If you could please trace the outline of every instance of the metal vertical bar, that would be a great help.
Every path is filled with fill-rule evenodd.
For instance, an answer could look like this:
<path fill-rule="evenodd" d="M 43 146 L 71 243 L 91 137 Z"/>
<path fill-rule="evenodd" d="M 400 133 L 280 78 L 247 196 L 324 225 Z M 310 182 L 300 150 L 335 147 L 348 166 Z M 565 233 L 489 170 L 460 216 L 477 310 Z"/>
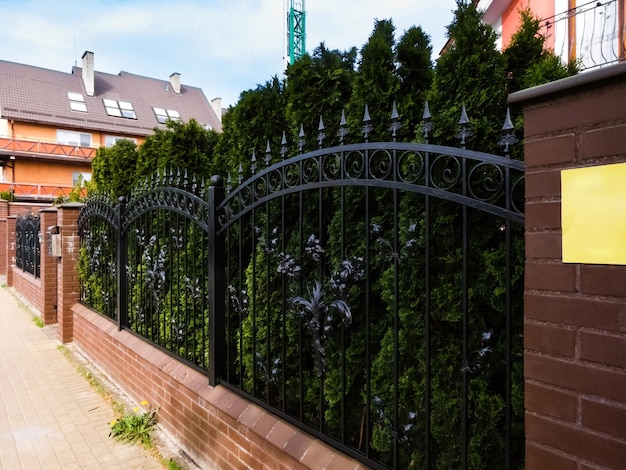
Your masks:
<path fill-rule="evenodd" d="M 325 426 L 325 422 L 324 418 L 325 414 L 324 384 L 325 380 L 325 370 L 320 370 L 319 397 L 319 406 L 320 413 L 319 417 L 320 421 L 320 431 L 324 434 Z M 323 235 L 323 189 L 321 186 L 318 190 L 318 226 L 317 230 L 319 238 L 319 242 L 320 246 L 324 246 L 326 242 Z M 323 155 L 320 155 L 318 162 L 318 181 L 323 182 Z M 325 266 L 324 257 L 322 257 L 319 266 L 319 270 L 318 279 L 322 279 Z M 322 320 L 321 326 L 322 330 L 324 328 Z"/>
<path fill-rule="evenodd" d="M 512 285 L 511 280 L 512 258 L 512 252 L 511 223 L 508 217 L 505 221 L 506 267 L 505 279 L 506 279 L 505 307 L 506 335 L 506 367 L 505 390 L 505 444 L 506 448 L 505 459 L 505 469 L 511 469 L 511 422 L 512 394 L 511 390 L 512 384 L 512 354 L 511 350 L 512 346 L 511 316 L 512 314 L 511 295 Z M 510 167 L 505 167 L 505 184 L 506 208 L 509 212 L 511 204 L 511 196 Z"/>
<path fill-rule="evenodd" d="M 224 327 L 225 307 L 224 303 L 225 293 L 224 248 L 224 240 L 222 236 L 217 237 L 218 221 L 217 208 L 224 197 L 221 177 L 213 177 L 208 192 L 208 200 L 210 215 L 208 222 L 208 258 L 209 304 L 209 385 L 216 386 L 223 375 L 224 363 L 223 353 L 225 344 L 224 335 Z"/>
<path fill-rule="evenodd" d="M 266 387 L 266 402 L 271 405 L 270 396 L 270 386 L 272 366 L 271 363 L 271 345 L 270 341 L 271 335 L 271 316 L 270 312 L 271 298 L 270 300 L 271 293 L 270 278 L 271 280 L 270 265 L 270 255 L 268 251 L 266 251 L 265 259 L 266 261 L 266 293 L 265 291 L 266 303 L 265 307 L 266 313 L 266 378 L 267 382 Z M 265 237 L 266 243 L 271 243 L 270 216 L 270 203 L 269 201 L 265 203 L 266 211 L 266 228 Z"/>
<path fill-rule="evenodd" d="M 425 261 L 424 270 L 425 274 L 424 285 L 424 314 L 425 368 L 425 413 L 426 417 L 425 430 L 425 454 L 424 468 L 428 470 L 431 466 L 430 452 L 431 416 L 431 356 L 430 345 L 431 341 L 430 320 L 430 234 L 431 228 L 430 197 L 425 194 L 424 199 L 425 211 L 424 215 L 425 219 L 424 228 L 425 232 L 424 236 L 425 248 Z M 425 185 L 429 187 L 430 183 L 429 177 L 430 173 L 430 156 L 428 151 L 425 155 L 424 175 Z"/>
<path fill-rule="evenodd" d="M 346 442 L 345 429 L 346 424 L 345 417 L 346 381 L 346 350 L 345 329 L 345 325 L 342 324 L 341 329 L 341 388 L 342 392 L 341 407 L 341 441 L 344 446 Z M 340 227 L 340 237 L 341 241 L 340 246 L 340 259 L 346 259 L 345 234 L 345 193 L 343 185 L 340 189 L 340 212 L 341 216 Z"/>
<path fill-rule="evenodd" d="M 467 206 L 463 204 L 462 209 L 462 299 L 462 355 L 463 362 L 467 359 L 468 349 L 468 248 L 468 219 Z M 463 373 L 462 398 L 462 460 L 464 469 L 468 468 L 469 437 L 468 396 L 468 371 L 464 369 Z M 467 183 L 466 160 L 462 158 L 462 178 L 463 196 L 467 195 Z"/>
<path fill-rule="evenodd" d="M 298 339 L 300 355 L 299 356 L 299 380 L 300 392 L 299 394 L 300 420 L 304 421 L 304 366 L 302 350 L 303 352 L 303 336 L 302 319 L 299 317 L 298 326 Z M 304 242 L 304 230 L 303 223 L 304 219 L 303 208 L 303 193 L 301 189 L 298 193 L 299 195 L 299 220 L 298 224 L 299 228 L 299 264 L 301 267 L 303 262 Z M 303 285 L 302 277 L 300 279 L 299 292 L 302 293 Z M 301 162 L 299 169 L 300 173 L 299 177 L 302 178 L 302 174 L 303 168 Z"/>
<path fill-rule="evenodd" d="M 282 378 L 281 385 L 283 401 L 283 412 L 287 412 L 287 379 L 286 375 L 287 345 L 287 340 L 288 336 L 287 331 L 287 308 L 285 300 L 287 297 L 287 286 L 285 276 L 281 276 L 281 289 L 283 302 L 281 304 L 282 343 L 281 348 L 281 358 Z M 285 197 L 284 194 L 281 198 L 281 252 L 285 253 L 285 229 L 286 221 L 285 212 L 286 208 Z M 285 177 L 283 173 L 283 182 Z"/>
<path fill-rule="evenodd" d="M 117 254 L 116 264 L 117 266 L 117 297 L 116 301 L 118 316 L 118 331 L 128 326 L 128 303 L 126 275 L 127 257 L 127 249 L 128 249 L 126 228 L 123 224 L 126 208 L 126 199 L 123 197 L 119 197 L 117 207 L 117 223 L 118 229 L 116 234 Z"/>
<path fill-rule="evenodd" d="M 400 328 L 399 313 L 399 238 L 398 207 L 398 194 L 396 189 L 392 189 L 393 199 L 393 250 L 394 292 L 393 296 L 394 300 L 393 310 L 394 320 L 394 354 L 393 373 L 394 381 L 392 437 L 394 437 L 393 442 L 393 467 L 398 468 L 399 450 L 398 441 L 399 419 L 399 355 L 400 342 L 399 332 Z M 395 163 L 396 157 L 396 152 L 394 149 L 393 154 L 394 181 L 396 179 Z"/>

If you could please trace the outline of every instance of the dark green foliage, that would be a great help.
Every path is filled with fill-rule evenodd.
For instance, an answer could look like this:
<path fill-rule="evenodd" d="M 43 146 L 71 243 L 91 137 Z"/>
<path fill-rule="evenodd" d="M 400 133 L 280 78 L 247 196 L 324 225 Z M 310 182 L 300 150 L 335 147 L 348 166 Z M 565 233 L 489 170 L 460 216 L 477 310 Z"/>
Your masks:
<path fill-rule="evenodd" d="M 201 178 L 209 178 L 216 172 L 215 165 L 214 150 L 219 138 L 219 134 L 212 130 L 204 129 L 196 120 L 192 119 L 187 123 L 176 121 L 167 121 L 167 130 L 155 129 L 154 134 L 148 137 L 138 151 L 137 176 L 141 179 L 149 177 L 156 171 L 175 169 L 185 170 L 189 173 Z"/>
<path fill-rule="evenodd" d="M 506 63 L 508 83 L 508 92 L 512 93 L 520 90 L 545 83 L 576 74 L 578 70 L 577 64 L 573 62 L 565 64 L 550 50 L 544 49 L 546 38 L 540 34 L 540 20 L 533 15 L 529 7 L 520 11 L 520 26 L 512 37 L 509 45 L 503 53 Z"/>
<path fill-rule="evenodd" d="M 453 21 L 448 27 L 448 35 L 454 42 L 438 60 L 432 88 L 429 95 L 430 108 L 433 116 L 435 141 L 439 144 L 458 146 L 459 141 L 456 137 L 462 105 L 465 104 L 473 134 L 466 141 L 467 148 L 495 153 L 506 108 L 505 65 L 502 55 L 496 48 L 496 34 L 491 26 L 482 22 L 482 16 L 475 6 L 459 3 Z"/>
<path fill-rule="evenodd" d="M 14 195 L 13 191 L 9 191 L 0 191 L 0 199 L 12 202 L 14 201 Z"/>
<path fill-rule="evenodd" d="M 323 42 L 309 55 L 305 55 L 286 70 L 287 77 L 285 91 L 287 103 L 287 120 L 289 127 L 287 134 L 292 151 L 296 151 L 300 125 L 305 130 L 308 150 L 318 147 L 317 139 L 318 135 L 319 119 L 322 115 L 326 135 L 325 146 L 330 146 L 338 142 L 337 132 L 341 117 L 341 113 L 350 97 L 352 89 L 352 83 L 355 72 L 356 48 L 343 52 L 327 49 Z M 307 102 L 307 106 L 302 105 Z"/>
<path fill-rule="evenodd" d="M 115 197 L 122 196 L 128 196 L 139 180 L 137 176 L 137 167 L 138 153 L 136 144 L 132 141 L 124 139 L 117 141 L 112 147 L 108 148 L 101 147 L 97 151 L 92 163 L 93 175 L 93 181 L 97 190 L 103 192 L 109 193 Z"/>
<path fill-rule="evenodd" d="M 360 135 L 363 124 L 364 109 L 367 104 L 373 129 L 369 136 L 369 141 L 387 140 L 389 135 L 388 127 L 393 103 L 396 99 L 399 88 L 399 82 L 396 72 L 394 48 L 395 43 L 394 36 L 395 29 L 392 20 L 376 20 L 374 29 L 367 42 L 360 51 L 361 57 L 353 84 L 353 92 L 347 108 L 349 113 L 347 117 L 354 136 Z"/>
<path fill-rule="evenodd" d="M 225 179 L 230 175 L 236 187 L 240 163 L 245 176 L 250 174 L 252 153 L 255 152 L 258 159 L 257 168 L 261 168 L 268 140 L 275 155 L 280 146 L 282 132 L 286 130 L 284 85 L 278 77 L 274 77 L 262 86 L 260 85 L 254 90 L 243 91 L 236 106 L 229 109 L 223 120 L 223 130 L 216 152 L 220 159 L 219 167 Z"/>
<path fill-rule="evenodd" d="M 429 36 L 425 34 L 421 27 L 410 27 L 402 36 L 396 47 L 396 53 L 398 65 L 397 72 L 400 82 L 398 97 L 398 108 L 406 134 L 413 138 L 416 127 L 420 123 L 427 92 L 430 88 L 433 76 L 433 70 L 431 61 L 432 47 Z"/>

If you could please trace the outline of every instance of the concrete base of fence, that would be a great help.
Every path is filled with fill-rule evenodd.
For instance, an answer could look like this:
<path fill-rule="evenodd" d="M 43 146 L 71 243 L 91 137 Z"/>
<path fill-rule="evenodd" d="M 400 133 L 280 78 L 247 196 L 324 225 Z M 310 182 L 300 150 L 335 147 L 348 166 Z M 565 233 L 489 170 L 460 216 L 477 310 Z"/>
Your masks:
<path fill-rule="evenodd" d="M 144 400 L 160 408 L 158 415 L 160 425 L 186 453 L 203 468 L 263 468 L 320 469 L 324 468 L 363 469 L 362 465 L 307 434 L 221 386 L 213 387 L 209 386 L 207 377 L 127 331 L 118 331 L 115 323 L 80 304 L 71 307 L 74 314 L 74 342 L 84 355 L 94 362 L 112 381 L 137 402 Z"/>

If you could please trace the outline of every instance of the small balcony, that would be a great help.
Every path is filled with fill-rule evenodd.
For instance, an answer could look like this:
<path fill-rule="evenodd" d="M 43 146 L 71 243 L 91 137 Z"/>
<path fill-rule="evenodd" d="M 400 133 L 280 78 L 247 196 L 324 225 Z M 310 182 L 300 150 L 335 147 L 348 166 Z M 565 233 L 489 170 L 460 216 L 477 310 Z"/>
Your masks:
<path fill-rule="evenodd" d="M 85 147 L 33 140 L 24 140 L 0 137 L 0 154 L 12 154 L 28 156 L 55 157 L 69 157 L 86 158 L 90 159 L 95 156 L 97 149 L 90 147 Z"/>
<path fill-rule="evenodd" d="M 552 17 L 542 19 L 540 33 L 546 37 L 546 46 L 564 61 L 577 60 L 581 70 L 587 70 L 623 61 L 626 56 L 626 52 L 624 40 L 624 0 L 610 0 L 606 1 L 591 1 L 559 13 Z"/>

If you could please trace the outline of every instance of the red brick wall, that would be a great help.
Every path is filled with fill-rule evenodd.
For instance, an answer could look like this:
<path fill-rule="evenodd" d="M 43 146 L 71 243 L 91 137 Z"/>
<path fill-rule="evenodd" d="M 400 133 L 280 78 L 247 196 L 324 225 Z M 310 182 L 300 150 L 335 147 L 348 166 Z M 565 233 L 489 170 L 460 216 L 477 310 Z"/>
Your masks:
<path fill-rule="evenodd" d="M 74 342 L 107 376 L 138 403 L 143 400 L 160 407 L 158 414 L 160 426 L 173 437 L 174 441 L 203 468 L 213 468 L 216 463 L 218 468 L 315 469 L 362 469 L 366 468 L 284 421 L 279 419 L 221 386 L 210 387 L 206 376 L 174 359 L 165 353 L 126 331 L 118 331 L 115 323 L 79 304 L 72 307 L 74 314 Z"/>
<path fill-rule="evenodd" d="M 626 266 L 570 264 L 562 263 L 560 171 L 564 169 L 626 162 L 626 63 L 512 95 L 509 101 L 524 104 L 526 180 L 525 344 L 526 469 L 587 469 L 626 468 Z"/>
<path fill-rule="evenodd" d="M 80 298 L 80 280 L 76 269 L 79 255 L 80 243 L 77 221 L 82 203 L 70 203 L 59 206 L 57 214 L 57 222 L 60 227 L 62 244 L 62 256 L 57 262 L 57 316 L 59 340 L 63 343 L 71 342 L 73 338 L 73 316 L 71 308 Z"/>

